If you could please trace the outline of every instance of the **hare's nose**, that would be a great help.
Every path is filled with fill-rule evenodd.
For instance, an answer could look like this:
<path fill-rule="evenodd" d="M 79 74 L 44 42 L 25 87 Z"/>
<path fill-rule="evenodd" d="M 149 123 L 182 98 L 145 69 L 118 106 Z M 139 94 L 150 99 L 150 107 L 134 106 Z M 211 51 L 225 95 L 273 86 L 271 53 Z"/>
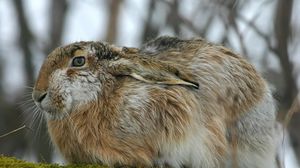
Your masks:
<path fill-rule="evenodd" d="M 34 92 L 33 90 L 32 96 L 34 101 L 40 103 L 41 103 L 46 96 L 47 94 L 47 92 L 43 91 L 39 91 L 35 90 Z"/>

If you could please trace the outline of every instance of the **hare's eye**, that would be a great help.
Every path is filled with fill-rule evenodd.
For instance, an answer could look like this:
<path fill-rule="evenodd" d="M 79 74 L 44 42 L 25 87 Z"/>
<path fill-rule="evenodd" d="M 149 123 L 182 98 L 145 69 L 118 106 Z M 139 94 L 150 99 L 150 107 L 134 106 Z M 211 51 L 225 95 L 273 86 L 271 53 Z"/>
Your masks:
<path fill-rule="evenodd" d="M 75 67 L 79 67 L 84 65 L 85 63 L 85 57 L 83 56 L 78 56 L 80 57 L 75 57 L 72 61 L 72 66 Z"/>

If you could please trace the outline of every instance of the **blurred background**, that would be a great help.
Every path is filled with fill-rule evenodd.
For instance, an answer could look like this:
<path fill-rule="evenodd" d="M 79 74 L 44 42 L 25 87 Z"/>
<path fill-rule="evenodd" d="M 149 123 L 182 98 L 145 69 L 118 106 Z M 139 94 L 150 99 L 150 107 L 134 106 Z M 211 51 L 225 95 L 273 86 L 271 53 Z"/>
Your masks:
<path fill-rule="evenodd" d="M 63 44 L 84 40 L 97 40 L 106 41 L 121 46 L 139 47 L 143 42 L 160 35 L 170 35 L 185 38 L 197 37 L 201 36 L 215 43 L 220 43 L 245 56 L 263 75 L 271 85 L 278 104 L 278 121 L 282 121 L 297 96 L 299 86 L 300 64 L 300 1 L 293 0 L 162 0 L 0 0 L 0 148 L 0 154 L 38 162 L 62 162 L 61 157 L 53 150 L 46 130 L 44 121 L 40 116 L 34 115 L 31 94 L 32 87 L 43 60 L 51 50 Z M 298 106 L 294 106 L 295 113 L 285 131 L 287 135 L 283 140 L 282 135 L 278 134 L 279 144 L 279 151 L 278 158 L 287 168 L 298 167 L 300 159 L 300 116 Z M 26 128 L 6 136 L 2 135 L 25 125 Z"/>

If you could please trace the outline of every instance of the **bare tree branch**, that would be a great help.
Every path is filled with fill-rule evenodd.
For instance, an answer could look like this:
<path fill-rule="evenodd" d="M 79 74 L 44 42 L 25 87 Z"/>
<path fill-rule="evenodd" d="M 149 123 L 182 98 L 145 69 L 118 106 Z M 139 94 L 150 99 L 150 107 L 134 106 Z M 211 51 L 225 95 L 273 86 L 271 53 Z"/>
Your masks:
<path fill-rule="evenodd" d="M 244 17 L 241 15 L 237 15 L 237 18 L 241 21 L 242 21 L 248 26 L 258 35 L 264 40 L 267 45 L 269 50 L 275 54 L 277 55 L 278 54 L 276 49 L 272 44 L 271 35 L 266 34 L 259 29 L 255 24 L 255 19 L 254 19 L 250 21 L 249 21 Z"/>

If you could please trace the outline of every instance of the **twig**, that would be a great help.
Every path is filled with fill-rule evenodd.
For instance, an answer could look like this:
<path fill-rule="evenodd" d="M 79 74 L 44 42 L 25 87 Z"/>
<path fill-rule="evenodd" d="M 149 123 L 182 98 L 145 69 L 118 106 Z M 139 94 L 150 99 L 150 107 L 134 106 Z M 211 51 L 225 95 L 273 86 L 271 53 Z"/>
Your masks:
<path fill-rule="evenodd" d="M 267 45 L 270 51 L 271 51 L 276 54 L 278 53 L 277 49 L 272 45 L 270 35 L 266 34 L 259 29 L 255 24 L 254 21 L 249 21 L 244 17 L 242 15 L 238 15 L 237 17 L 240 21 L 244 22 L 247 26 L 251 27 L 253 31 L 263 39 Z"/>
<path fill-rule="evenodd" d="M 292 117 L 295 112 L 299 111 L 300 107 L 299 102 L 299 93 L 294 100 L 292 104 L 285 117 L 283 124 L 286 129 Z"/>
<path fill-rule="evenodd" d="M 175 19 L 177 19 L 179 23 L 181 23 L 188 28 L 194 33 L 203 37 L 204 36 L 203 31 L 204 30 L 199 30 L 193 22 L 186 18 L 178 14 L 176 17 L 178 17 Z M 161 0 L 159 1 L 167 5 L 171 8 L 172 8 L 172 2 Z"/>
<path fill-rule="evenodd" d="M 17 132 L 21 130 L 26 128 L 32 131 L 32 129 L 28 127 L 25 126 L 27 125 L 24 125 L 14 130 L 0 136 L 0 138 L 3 138 Z"/>

